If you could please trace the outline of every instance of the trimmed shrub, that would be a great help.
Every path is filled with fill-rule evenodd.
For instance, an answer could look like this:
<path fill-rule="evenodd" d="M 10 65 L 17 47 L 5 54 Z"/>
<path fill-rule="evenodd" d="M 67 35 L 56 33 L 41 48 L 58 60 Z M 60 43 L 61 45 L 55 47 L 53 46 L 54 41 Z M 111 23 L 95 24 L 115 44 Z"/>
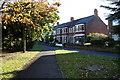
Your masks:
<path fill-rule="evenodd" d="M 104 39 L 108 37 L 107 35 L 100 33 L 90 33 L 87 37 L 88 42 L 91 42 L 91 45 L 94 46 L 99 46 L 100 47 L 105 45 L 105 40 Z"/>
<path fill-rule="evenodd" d="M 107 37 L 103 39 L 105 43 L 106 46 L 110 47 L 114 47 L 115 46 L 115 42 L 113 38 L 109 37 Z"/>
<path fill-rule="evenodd" d="M 96 46 L 100 47 L 105 45 L 105 41 L 101 40 L 91 40 L 91 44 L 92 46 Z"/>
<path fill-rule="evenodd" d="M 91 33 L 88 35 L 86 36 L 91 40 L 89 41 L 94 40 L 100 40 L 105 38 L 109 36 L 106 35 L 101 33 Z"/>

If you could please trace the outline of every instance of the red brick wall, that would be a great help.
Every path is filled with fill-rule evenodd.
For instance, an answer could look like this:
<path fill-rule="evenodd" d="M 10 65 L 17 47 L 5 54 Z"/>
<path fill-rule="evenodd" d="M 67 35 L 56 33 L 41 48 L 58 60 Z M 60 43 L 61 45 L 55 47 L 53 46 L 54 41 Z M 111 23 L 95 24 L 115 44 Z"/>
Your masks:
<path fill-rule="evenodd" d="M 86 24 L 86 34 L 88 35 L 90 33 L 102 33 L 108 35 L 108 31 L 107 27 L 103 21 L 97 16 L 95 16 L 87 23 Z"/>

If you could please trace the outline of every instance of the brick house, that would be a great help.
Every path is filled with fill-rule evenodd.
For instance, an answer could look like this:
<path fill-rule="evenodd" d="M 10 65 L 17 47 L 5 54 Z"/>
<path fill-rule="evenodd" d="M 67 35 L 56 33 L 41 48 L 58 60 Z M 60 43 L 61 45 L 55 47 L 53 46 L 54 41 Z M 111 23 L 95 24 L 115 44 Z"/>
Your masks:
<path fill-rule="evenodd" d="M 98 12 L 96 8 L 94 11 L 94 15 L 93 15 L 86 17 L 75 20 L 73 19 L 75 18 L 71 17 L 70 22 L 68 22 L 61 24 L 57 23 L 57 26 L 54 27 L 53 32 L 54 37 L 60 42 L 65 43 L 76 43 L 81 41 L 82 40 L 86 40 L 86 35 L 88 35 L 90 33 L 102 33 L 108 35 L 108 31 L 107 26 L 100 18 L 98 15 Z"/>

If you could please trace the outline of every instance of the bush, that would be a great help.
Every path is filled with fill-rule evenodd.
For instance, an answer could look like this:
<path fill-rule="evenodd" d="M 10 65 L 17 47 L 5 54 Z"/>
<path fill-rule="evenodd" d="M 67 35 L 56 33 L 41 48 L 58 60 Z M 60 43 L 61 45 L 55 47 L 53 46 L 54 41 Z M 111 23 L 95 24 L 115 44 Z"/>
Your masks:
<path fill-rule="evenodd" d="M 50 42 L 49 36 L 45 36 L 45 42 L 48 43 Z"/>
<path fill-rule="evenodd" d="M 91 43 L 92 46 L 96 46 L 100 47 L 105 45 L 105 42 L 102 40 L 92 40 Z"/>
<path fill-rule="evenodd" d="M 109 37 L 107 37 L 103 39 L 105 43 L 106 46 L 110 47 L 114 47 L 115 46 L 115 42 L 113 38 Z"/>
<path fill-rule="evenodd" d="M 91 40 L 100 40 L 105 38 L 109 36 L 106 35 L 101 33 L 91 33 L 88 35 L 87 36 L 91 42 Z"/>
<path fill-rule="evenodd" d="M 105 45 L 105 40 L 104 39 L 108 37 L 107 35 L 100 33 L 89 33 L 91 34 L 87 35 L 87 42 L 91 42 L 91 45 L 94 46 L 99 46 L 100 47 Z"/>
<path fill-rule="evenodd" d="M 50 42 L 53 42 L 54 40 L 54 39 L 53 35 L 50 35 Z"/>

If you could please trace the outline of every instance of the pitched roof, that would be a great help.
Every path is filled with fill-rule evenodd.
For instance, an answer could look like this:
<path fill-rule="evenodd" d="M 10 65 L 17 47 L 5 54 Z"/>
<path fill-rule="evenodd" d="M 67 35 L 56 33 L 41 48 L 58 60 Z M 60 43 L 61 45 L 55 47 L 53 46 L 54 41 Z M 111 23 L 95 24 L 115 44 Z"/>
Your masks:
<path fill-rule="evenodd" d="M 54 27 L 54 30 L 58 28 L 69 27 L 71 27 L 78 24 L 82 24 L 86 23 L 90 20 L 91 20 L 94 15 L 93 15 L 86 17 L 75 20 L 71 22 L 67 22 Z"/>

